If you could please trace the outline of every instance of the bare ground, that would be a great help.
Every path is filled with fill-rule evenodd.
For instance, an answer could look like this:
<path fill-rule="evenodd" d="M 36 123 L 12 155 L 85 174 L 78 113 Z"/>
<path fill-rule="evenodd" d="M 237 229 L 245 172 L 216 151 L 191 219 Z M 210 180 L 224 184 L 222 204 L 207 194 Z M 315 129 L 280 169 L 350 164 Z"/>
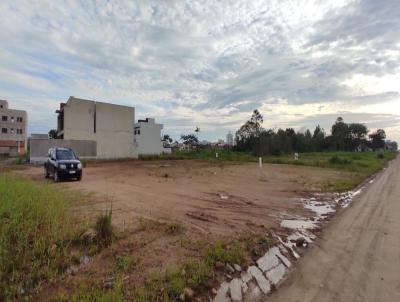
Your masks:
<path fill-rule="evenodd" d="M 90 163 L 84 170 L 82 182 L 69 181 L 54 183 L 50 180 L 44 180 L 42 167 L 30 167 L 14 172 L 21 175 L 65 189 L 66 194 L 76 190 L 83 192 L 76 212 L 81 216 L 95 216 L 112 205 L 113 211 L 113 223 L 117 228 L 117 238 L 110 247 L 92 254 L 90 263 L 74 275 L 65 275 L 40 287 L 35 297 L 42 301 L 58 301 L 60 296 L 89 290 L 94 287 L 102 286 L 103 280 L 115 274 L 115 265 L 117 257 L 126 256 L 134 259 L 134 265 L 123 273 L 125 297 L 128 301 L 136 299 L 128 294 L 131 285 L 140 285 L 154 272 L 163 272 L 166 268 L 178 265 L 187 259 L 201 257 L 209 245 L 220 239 L 256 238 L 264 235 L 273 229 L 285 232 L 279 225 L 283 217 L 305 217 L 314 215 L 304 208 L 299 198 L 322 189 L 326 183 L 351 178 L 353 173 L 319 168 L 288 165 L 264 165 L 262 170 L 254 163 L 240 163 L 190 160 L 180 161 L 131 161 Z M 166 233 L 166 227 L 173 222 L 184 227 L 182 233 L 175 236 Z M 266 250 L 260 250 L 259 258 Z M 215 286 L 219 286 L 220 281 L 216 280 Z"/>
<path fill-rule="evenodd" d="M 201 234 L 212 234 L 218 236 L 234 236 L 250 230 L 266 229 L 279 226 L 281 218 L 286 215 L 298 215 L 307 216 L 307 212 L 298 201 L 298 198 L 310 191 L 320 191 L 324 183 L 351 177 L 352 173 L 310 167 L 266 164 L 261 170 L 256 163 L 240 164 L 190 160 L 186 161 L 135 161 L 91 163 L 84 171 L 83 180 L 79 182 L 66 181 L 54 185 L 62 187 L 77 189 L 90 194 L 89 201 L 82 201 L 81 210 L 90 209 L 104 210 L 112 205 L 114 224 L 120 228 L 136 227 L 140 217 L 166 222 L 176 221 L 191 231 Z M 44 181 L 42 167 L 32 167 L 19 172 L 40 181 Z"/>

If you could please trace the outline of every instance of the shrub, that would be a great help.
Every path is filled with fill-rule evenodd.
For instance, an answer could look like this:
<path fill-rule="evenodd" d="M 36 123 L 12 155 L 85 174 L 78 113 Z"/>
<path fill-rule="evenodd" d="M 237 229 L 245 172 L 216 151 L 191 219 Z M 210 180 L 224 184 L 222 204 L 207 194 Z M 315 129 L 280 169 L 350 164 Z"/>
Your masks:
<path fill-rule="evenodd" d="M 108 246 L 111 244 L 113 235 L 113 230 L 111 222 L 112 220 L 112 207 L 110 210 L 106 210 L 106 212 L 98 217 L 96 225 L 97 237 L 99 243 Z"/>
<path fill-rule="evenodd" d="M 386 158 L 385 157 L 383 153 L 378 153 L 377 156 L 377 158 L 382 159 Z"/>

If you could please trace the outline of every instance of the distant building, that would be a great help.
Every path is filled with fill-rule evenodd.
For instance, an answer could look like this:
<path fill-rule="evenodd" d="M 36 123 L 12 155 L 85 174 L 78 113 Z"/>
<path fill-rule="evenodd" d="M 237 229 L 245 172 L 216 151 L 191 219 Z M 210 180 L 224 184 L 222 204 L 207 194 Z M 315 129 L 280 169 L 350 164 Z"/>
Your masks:
<path fill-rule="evenodd" d="M 134 125 L 134 138 L 135 146 L 139 155 L 169 153 L 171 152 L 171 148 L 164 148 L 161 136 L 161 131 L 164 125 L 155 123 L 155 119 L 151 118 L 147 118 L 139 121 Z"/>
<path fill-rule="evenodd" d="M 10 156 L 15 156 L 20 155 L 25 153 L 27 149 L 26 147 L 27 143 L 27 115 L 26 111 L 22 110 L 10 109 L 6 100 L 0 100 L 0 154 L 6 154 Z"/>
<path fill-rule="evenodd" d="M 97 158 L 126 158 L 137 157 L 137 153 L 134 144 L 134 134 L 135 108 L 132 107 L 81 99 L 71 96 L 66 103 L 60 103 L 60 109 L 56 111 L 58 114 L 58 121 L 57 138 L 67 140 L 85 140 L 97 142 Z"/>
<path fill-rule="evenodd" d="M 230 130 L 226 136 L 226 144 L 229 146 L 233 146 L 234 144 L 234 140 L 233 135 L 231 131 Z"/>
<path fill-rule="evenodd" d="M 397 142 L 388 140 L 386 140 L 385 143 L 385 150 L 390 151 L 398 151 L 398 146 Z"/>

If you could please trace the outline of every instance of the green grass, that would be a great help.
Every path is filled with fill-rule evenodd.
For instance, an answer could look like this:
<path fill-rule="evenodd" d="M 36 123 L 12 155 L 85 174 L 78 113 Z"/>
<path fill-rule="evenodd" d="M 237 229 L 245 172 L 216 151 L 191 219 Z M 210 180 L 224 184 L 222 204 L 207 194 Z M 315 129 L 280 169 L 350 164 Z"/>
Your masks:
<path fill-rule="evenodd" d="M 201 151 L 176 151 L 172 153 L 168 154 L 154 155 L 140 155 L 138 159 L 145 160 L 182 160 L 189 159 L 212 160 L 218 160 L 241 161 L 245 162 L 250 161 L 257 161 L 258 159 L 250 154 L 245 152 L 234 152 L 230 150 L 203 150 Z M 218 158 L 216 158 L 216 153 L 218 153 Z"/>
<path fill-rule="evenodd" d="M 352 177 L 348 177 L 334 181 L 328 181 L 323 184 L 323 189 L 329 191 L 344 191 L 352 189 L 362 182 L 362 181 L 383 168 L 388 161 L 395 158 L 398 153 L 392 152 L 379 153 L 371 152 L 362 152 L 358 153 L 352 152 L 319 152 L 317 153 L 308 153 L 300 154 L 299 160 L 295 160 L 289 155 L 277 157 L 265 157 L 263 162 L 274 163 L 299 165 L 317 167 L 350 172 L 353 173 Z"/>
<path fill-rule="evenodd" d="M 116 278 L 113 288 L 109 289 L 102 288 L 97 285 L 89 284 L 91 282 L 84 282 L 78 286 L 78 288 L 74 291 L 77 292 L 71 296 L 73 297 L 69 297 L 66 295 L 62 295 L 58 296 L 56 300 L 62 302 L 117 302 L 124 301 L 123 296 L 122 283 L 120 278 Z"/>
<path fill-rule="evenodd" d="M 161 273 L 154 274 L 146 281 L 144 285 L 135 289 L 133 301 L 143 302 L 152 301 L 179 301 L 179 297 L 183 292 L 186 287 L 196 290 L 210 289 L 212 286 L 212 282 L 214 278 L 214 273 L 211 266 L 207 265 L 204 261 L 200 261 L 195 259 L 192 259 L 179 266 L 174 268 L 170 268 Z"/>
<path fill-rule="evenodd" d="M 68 265 L 70 246 L 77 237 L 80 225 L 71 219 L 70 202 L 65 193 L 58 191 L 50 185 L 41 185 L 7 174 L 0 174 L 0 301 L 16 299 L 22 291 L 27 292 L 42 282 L 53 278 Z"/>
<path fill-rule="evenodd" d="M 232 264 L 238 264 L 240 265 L 244 263 L 245 257 L 245 250 L 243 246 L 240 242 L 236 241 L 230 242 L 231 243 L 226 243 L 222 241 L 218 241 L 208 249 L 204 258 L 205 263 L 211 266 L 215 266 L 219 263 L 223 265 L 227 263 Z"/>
<path fill-rule="evenodd" d="M 223 241 L 218 241 L 207 248 L 203 256 L 199 259 L 190 259 L 186 261 L 181 265 L 177 267 L 168 269 L 162 273 L 155 274 L 148 279 L 143 286 L 136 288 L 133 301 L 177 301 L 186 287 L 199 292 L 210 289 L 215 281 L 216 271 L 220 269 L 224 269 L 226 263 L 243 265 L 245 261 L 245 257 L 246 251 L 244 242 L 234 241 L 227 242 Z"/>
<path fill-rule="evenodd" d="M 105 214 L 99 216 L 96 223 L 96 227 L 97 237 L 98 243 L 104 246 L 108 246 L 111 245 L 113 237 L 113 230 L 111 222 L 112 220 L 112 209 L 108 210 L 104 213 Z"/>
<path fill-rule="evenodd" d="M 136 260 L 134 257 L 130 256 L 116 256 L 115 260 L 114 271 L 117 272 L 123 272 L 128 270 L 136 264 Z"/>

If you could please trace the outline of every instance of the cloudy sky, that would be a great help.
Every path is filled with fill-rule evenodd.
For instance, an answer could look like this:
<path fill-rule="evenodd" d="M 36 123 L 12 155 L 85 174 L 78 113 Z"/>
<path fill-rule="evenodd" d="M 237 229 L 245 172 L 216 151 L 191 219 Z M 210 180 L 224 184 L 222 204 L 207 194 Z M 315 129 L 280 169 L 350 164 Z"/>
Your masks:
<path fill-rule="evenodd" d="M 339 114 L 348 122 L 364 122 L 372 129 L 380 127 L 385 129 L 389 138 L 400 141 L 400 0 L 249 0 L 174 1 L 170 0 L 116 1 L 1 0 L 0 5 L 0 99 L 7 99 L 12 107 L 27 110 L 29 115 L 29 133 L 43 133 L 56 126 L 56 111 L 59 101 L 66 101 L 70 95 L 78 97 L 133 106 L 137 107 L 136 118 L 154 117 L 165 124 L 165 132 L 178 139 L 181 133 L 192 132 L 196 126 L 200 126 L 202 139 L 224 138 L 228 130 L 234 131 L 250 116 L 253 109 L 258 108 L 264 116 L 264 127 L 293 127 L 297 129 L 314 128 L 318 123 L 327 130 Z"/>

